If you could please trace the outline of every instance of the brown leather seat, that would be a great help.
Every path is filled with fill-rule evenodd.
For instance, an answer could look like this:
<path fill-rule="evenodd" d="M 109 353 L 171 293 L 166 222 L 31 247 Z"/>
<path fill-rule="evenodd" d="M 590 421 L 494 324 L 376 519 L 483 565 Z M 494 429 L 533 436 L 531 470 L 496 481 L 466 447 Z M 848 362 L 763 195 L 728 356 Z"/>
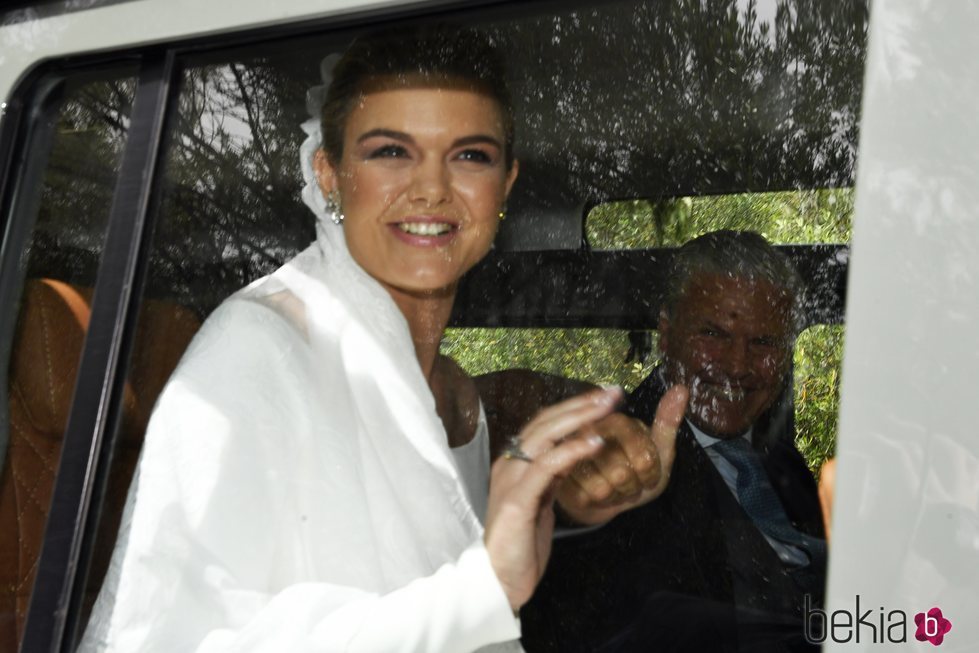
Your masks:
<path fill-rule="evenodd" d="M 9 373 L 9 441 L 0 481 L 0 651 L 16 651 L 22 633 L 79 363 L 90 314 L 91 291 L 48 279 L 28 281 L 13 345 Z M 171 302 L 145 301 L 139 318 L 133 358 L 125 390 L 122 429 L 107 493 L 106 502 L 92 569 L 92 595 L 101 584 L 148 418 L 156 398 L 200 323 L 192 311 Z"/>

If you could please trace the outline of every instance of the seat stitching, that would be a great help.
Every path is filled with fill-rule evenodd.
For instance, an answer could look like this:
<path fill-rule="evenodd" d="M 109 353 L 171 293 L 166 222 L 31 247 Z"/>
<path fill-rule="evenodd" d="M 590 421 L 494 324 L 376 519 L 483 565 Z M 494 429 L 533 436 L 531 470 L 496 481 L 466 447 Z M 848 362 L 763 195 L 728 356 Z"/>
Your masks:
<path fill-rule="evenodd" d="M 20 472 L 17 467 L 11 464 L 11 472 L 14 482 L 15 491 L 22 490 L 15 495 L 15 502 L 18 508 L 15 512 L 17 523 L 17 533 L 23 534 L 23 527 L 22 516 L 30 504 L 40 512 L 42 516 L 46 516 L 48 507 L 38 499 L 37 494 L 42 479 L 40 475 L 35 480 L 34 485 L 30 485 L 28 480 Z M 42 461 L 47 469 L 54 473 L 54 469 L 49 460 L 35 447 L 30 438 L 26 436 L 24 427 L 16 423 L 12 423 L 15 431 L 21 436 L 17 439 L 26 442 L 31 451 Z M 22 578 L 17 590 L 22 589 L 30 577 L 31 573 L 37 565 L 39 554 L 38 550 L 30 567 Z M 23 540 L 19 538 L 21 545 Z"/>
<path fill-rule="evenodd" d="M 18 553 L 23 552 L 24 546 L 22 516 L 22 512 L 19 508 L 21 503 L 19 490 L 20 486 L 17 481 L 16 469 L 12 460 L 8 460 L 13 481 L 13 485 L 15 508 L 14 512 L 16 521 L 16 528 L 18 547 Z M 11 585 L 11 595 L 15 595 L 21 590 L 25 579 L 21 578 L 17 585 Z M 22 561 L 18 555 L 18 566 L 21 566 Z"/>
<path fill-rule="evenodd" d="M 15 504 L 18 508 L 14 511 L 16 522 L 16 531 L 18 535 L 18 551 L 22 553 L 24 549 L 23 530 L 23 511 L 19 508 L 21 504 L 20 498 L 22 493 L 26 493 L 27 497 L 39 506 L 43 515 L 43 509 L 36 497 L 34 489 L 27 489 L 26 484 L 19 477 L 16 467 L 12 463 L 10 469 L 13 480 L 13 486 L 15 494 Z M 32 577 L 32 573 L 36 569 L 39 558 L 38 550 L 30 567 L 21 573 L 16 585 L 10 585 L 10 595 L 16 596 L 21 592 Z M 23 564 L 23 560 L 18 557 L 19 566 Z"/>
<path fill-rule="evenodd" d="M 28 584 L 28 583 L 33 581 L 33 575 L 39 563 L 40 551 L 37 552 L 29 569 L 27 569 L 20 581 L 14 588 L 14 593 L 22 591 Z"/>
<path fill-rule="evenodd" d="M 37 481 L 32 487 L 28 483 L 28 479 L 26 479 L 18 471 L 14 470 L 13 475 L 15 481 L 19 482 L 27 493 L 27 497 L 35 504 L 42 514 L 46 514 L 46 505 L 39 500 L 36 495 L 41 481 Z"/>
<path fill-rule="evenodd" d="M 51 410 L 55 411 L 54 383 L 56 382 L 52 364 L 52 358 L 50 355 L 51 348 L 50 343 L 48 317 L 48 308 L 42 301 L 40 304 L 42 325 L 44 336 L 45 352 L 45 360 L 49 379 L 48 390 Z"/>
<path fill-rule="evenodd" d="M 22 439 L 36 456 L 41 460 L 47 470 L 53 473 L 57 473 L 52 459 L 46 456 L 36 445 L 28 435 L 23 426 L 12 422 L 12 425 L 16 431 L 22 434 Z"/>
<path fill-rule="evenodd" d="M 22 537 L 24 528 L 22 517 L 26 512 L 27 504 L 32 504 L 40 512 L 42 516 L 46 516 L 46 506 L 37 497 L 37 492 L 40 481 L 36 482 L 33 487 L 29 486 L 27 480 L 20 474 L 16 468 L 12 466 L 11 470 L 14 481 L 15 492 L 19 487 L 22 491 L 18 496 L 26 501 L 16 500 L 18 508 L 15 512 L 17 523 L 17 531 Z M 23 589 L 31 578 L 31 574 L 37 566 L 40 552 L 39 550 L 34 552 L 33 560 L 30 567 L 22 573 L 19 583 L 14 590 L 19 591 Z M 20 545 L 19 550 L 24 551 L 23 538 L 19 537 Z"/>

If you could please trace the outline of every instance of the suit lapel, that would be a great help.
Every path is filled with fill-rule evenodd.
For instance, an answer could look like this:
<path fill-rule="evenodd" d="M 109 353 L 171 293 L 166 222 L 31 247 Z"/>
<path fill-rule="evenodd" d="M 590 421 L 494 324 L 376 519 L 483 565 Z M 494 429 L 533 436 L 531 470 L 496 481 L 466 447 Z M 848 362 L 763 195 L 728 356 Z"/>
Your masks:
<path fill-rule="evenodd" d="M 736 509 L 737 504 L 726 489 L 717 487 L 718 482 L 723 486 L 723 481 L 685 422 L 677 435 L 677 453 L 669 496 L 670 505 L 676 520 L 681 523 L 689 541 L 693 543 L 692 550 L 698 552 L 694 564 L 707 595 L 720 600 L 729 600 L 733 595 L 732 577 L 724 528 L 720 527 L 719 519 L 731 509 L 727 502 L 733 501 Z"/>
<path fill-rule="evenodd" d="M 678 482 L 675 496 L 670 498 L 678 508 L 690 539 L 696 542 L 695 550 L 700 552 L 697 566 L 712 597 L 744 606 L 780 611 L 799 609 L 794 600 L 799 593 L 794 580 L 764 536 L 743 509 L 704 450 L 685 423 L 678 435 L 677 448 Z M 773 603 L 773 599 L 790 597 L 788 605 Z"/>

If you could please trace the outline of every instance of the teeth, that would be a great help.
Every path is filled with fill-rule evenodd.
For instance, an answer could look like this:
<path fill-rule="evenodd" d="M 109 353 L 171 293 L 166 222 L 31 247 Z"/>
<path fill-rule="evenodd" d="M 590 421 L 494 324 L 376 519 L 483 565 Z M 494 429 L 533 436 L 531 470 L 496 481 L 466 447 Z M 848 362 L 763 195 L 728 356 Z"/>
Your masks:
<path fill-rule="evenodd" d="M 722 386 L 720 390 L 725 399 L 732 402 L 741 401 L 745 398 L 745 392 L 741 389 L 735 389 L 729 386 Z"/>
<path fill-rule="evenodd" d="M 414 235 L 431 236 L 437 236 L 449 232 L 453 227 L 446 223 L 432 223 L 410 222 L 403 222 L 398 225 L 403 232 Z"/>
<path fill-rule="evenodd" d="M 739 402 L 745 399 L 747 392 L 742 388 L 736 388 L 728 384 L 702 384 L 698 389 L 701 393 L 709 396 L 712 395 L 723 399 L 729 402 Z"/>

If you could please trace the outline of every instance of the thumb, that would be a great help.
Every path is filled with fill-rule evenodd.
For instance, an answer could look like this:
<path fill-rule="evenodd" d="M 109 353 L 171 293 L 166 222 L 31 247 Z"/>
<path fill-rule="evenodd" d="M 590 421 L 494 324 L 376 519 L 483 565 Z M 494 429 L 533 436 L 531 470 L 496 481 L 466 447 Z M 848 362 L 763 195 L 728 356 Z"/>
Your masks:
<path fill-rule="evenodd" d="M 657 449 L 664 474 L 664 478 L 668 478 L 675 456 L 675 441 L 677 432 L 685 414 L 689 397 L 689 389 L 683 385 L 675 385 L 668 389 L 658 404 L 651 431 L 651 438 Z"/>

